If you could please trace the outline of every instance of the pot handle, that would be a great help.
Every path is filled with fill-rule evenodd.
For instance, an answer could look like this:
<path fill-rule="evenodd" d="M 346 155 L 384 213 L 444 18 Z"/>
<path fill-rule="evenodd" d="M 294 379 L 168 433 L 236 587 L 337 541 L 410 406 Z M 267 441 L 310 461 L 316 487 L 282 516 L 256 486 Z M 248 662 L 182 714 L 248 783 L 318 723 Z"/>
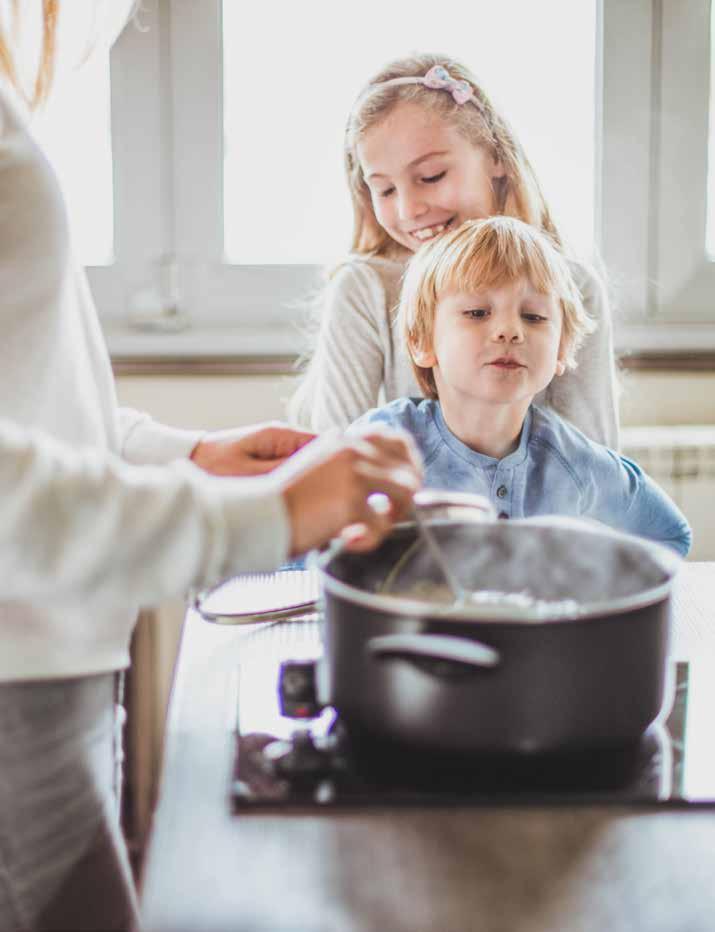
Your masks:
<path fill-rule="evenodd" d="M 496 511 L 486 497 L 476 493 L 458 492 L 430 489 L 421 489 L 413 495 L 414 509 L 426 518 L 431 514 L 441 513 L 446 518 L 476 522 L 495 521 L 497 517 Z"/>
<path fill-rule="evenodd" d="M 501 658 L 497 650 L 478 641 L 445 635 L 415 634 L 395 634 L 373 637 L 366 643 L 367 651 L 379 657 L 400 654 L 405 654 L 439 660 L 453 661 L 483 668 L 492 668 L 500 664 Z"/>

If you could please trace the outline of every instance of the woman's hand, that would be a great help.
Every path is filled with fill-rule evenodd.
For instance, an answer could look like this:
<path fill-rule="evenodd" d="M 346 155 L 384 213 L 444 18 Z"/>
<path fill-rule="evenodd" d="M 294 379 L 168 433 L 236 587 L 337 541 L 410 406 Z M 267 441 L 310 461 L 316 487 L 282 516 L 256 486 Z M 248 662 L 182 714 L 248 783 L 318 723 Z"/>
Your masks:
<path fill-rule="evenodd" d="M 341 533 L 350 550 L 370 550 L 378 544 L 396 521 L 405 519 L 412 511 L 414 494 L 421 485 L 422 475 L 421 459 L 410 436 L 403 432 L 371 425 L 368 429 L 345 438 L 325 437 L 313 442 L 281 469 L 281 483 L 292 530 L 291 554 L 296 555 L 324 544 Z M 379 494 L 384 507 L 378 508 L 369 502 L 369 498 Z"/>
<path fill-rule="evenodd" d="M 315 434 L 299 431 L 279 422 L 272 422 L 245 428 L 209 433 L 197 444 L 189 457 L 194 463 L 209 473 L 220 476 L 255 476 L 270 472 L 314 438 Z"/>

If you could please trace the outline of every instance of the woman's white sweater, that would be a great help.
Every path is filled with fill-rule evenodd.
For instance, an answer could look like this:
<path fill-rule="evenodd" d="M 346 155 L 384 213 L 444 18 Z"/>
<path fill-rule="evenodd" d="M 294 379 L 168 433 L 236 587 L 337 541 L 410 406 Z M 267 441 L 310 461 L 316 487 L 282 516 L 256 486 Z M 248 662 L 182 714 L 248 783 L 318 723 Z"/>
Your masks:
<path fill-rule="evenodd" d="M 138 607 L 239 571 L 272 568 L 286 557 L 289 534 L 287 516 L 275 483 L 268 480 L 222 480 L 209 477 L 185 460 L 201 434 L 164 427 L 142 413 L 118 408 L 110 363 L 84 273 L 72 254 L 64 203 L 54 173 L 28 131 L 24 113 L 0 79 L 0 681 L 74 676 L 121 668 L 128 663 L 128 643 Z"/>

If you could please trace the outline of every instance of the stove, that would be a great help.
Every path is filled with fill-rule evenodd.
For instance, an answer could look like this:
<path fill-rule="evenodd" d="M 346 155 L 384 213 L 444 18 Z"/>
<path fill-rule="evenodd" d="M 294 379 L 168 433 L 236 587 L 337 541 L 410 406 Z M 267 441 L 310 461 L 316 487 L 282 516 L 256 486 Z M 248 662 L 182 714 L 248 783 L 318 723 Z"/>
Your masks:
<path fill-rule="evenodd" d="M 363 735 L 351 734 L 332 708 L 318 709 L 303 699 L 305 684 L 300 679 L 311 666 L 300 661 L 273 670 L 272 680 L 266 680 L 267 669 L 248 664 L 239 677 L 236 753 L 230 788 L 234 811 L 271 808 L 397 806 L 572 805 L 577 804 L 715 806 L 715 741 L 710 741 L 713 688 L 700 691 L 710 711 L 694 706 L 696 693 L 692 666 L 683 662 L 675 665 L 673 704 L 633 746 L 587 751 L 536 755 L 502 754 L 455 755 L 414 750 Z"/>

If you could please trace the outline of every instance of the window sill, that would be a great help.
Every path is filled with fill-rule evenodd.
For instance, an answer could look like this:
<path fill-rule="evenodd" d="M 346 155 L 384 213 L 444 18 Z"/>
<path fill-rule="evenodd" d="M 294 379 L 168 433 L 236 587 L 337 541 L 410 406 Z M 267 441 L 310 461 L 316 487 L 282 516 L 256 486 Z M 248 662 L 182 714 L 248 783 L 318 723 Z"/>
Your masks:
<path fill-rule="evenodd" d="M 116 375 L 294 375 L 298 360 L 308 344 L 296 327 L 283 324 L 263 327 L 229 326 L 225 324 L 193 325 L 179 332 L 159 332 L 134 328 L 123 322 L 105 320 L 102 325 Z M 684 372 L 715 372 L 715 325 L 682 326 L 659 323 L 649 326 L 622 326 L 616 338 L 616 350 L 620 367 L 626 370 Z"/>
<path fill-rule="evenodd" d="M 673 351 L 651 352 L 641 352 L 633 351 L 618 356 L 618 364 L 621 369 L 629 371 L 670 372 L 680 373 L 697 372 L 707 372 L 715 375 L 715 350 L 681 352 Z"/>
<path fill-rule="evenodd" d="M 615 340 L 616 352 L 620 367 L 627 370 L 685 372 L 715 372 L 715 324 L 687 324 L 659 321 L 651 324 L 623 325 L 617 329 Z"/>
<path fill-rule="evenodd" d="M 291 327 L 231 327 L 224 325 L 192 325 L 178 332 L 151 331 L 132 327 L 124 323 L 103 321 L 103 329 L 115 375 L 283 375 L 294 374 L 297 362 L 305 346 L 300 334 Z"/>

